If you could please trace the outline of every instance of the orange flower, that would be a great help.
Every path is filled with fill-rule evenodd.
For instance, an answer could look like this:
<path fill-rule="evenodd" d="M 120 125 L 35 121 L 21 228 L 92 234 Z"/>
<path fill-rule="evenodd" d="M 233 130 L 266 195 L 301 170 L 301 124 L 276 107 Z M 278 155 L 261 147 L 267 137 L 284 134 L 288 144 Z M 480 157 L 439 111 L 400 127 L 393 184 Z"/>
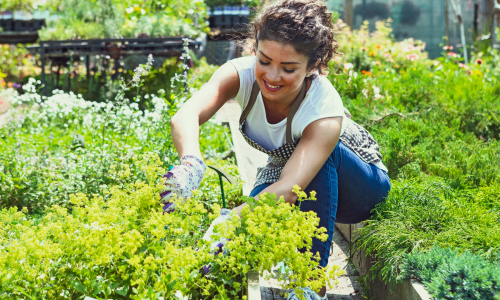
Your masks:
<path fill-rule="evenodd" d="M 376 45 L 376 48 L 379 49 L 381 48 L 381 45 Z"/>
<path fill-rule="evenodd" d="M 369 71 L 362 70 L 361 73 L 364 75 L 371 77 L 372 73 Z"/>
<path fill-rule="evenodd" d="M 367 51 L 369 50 L 365 47 L 360 47 L 360 50 L 363 51 Z"/>

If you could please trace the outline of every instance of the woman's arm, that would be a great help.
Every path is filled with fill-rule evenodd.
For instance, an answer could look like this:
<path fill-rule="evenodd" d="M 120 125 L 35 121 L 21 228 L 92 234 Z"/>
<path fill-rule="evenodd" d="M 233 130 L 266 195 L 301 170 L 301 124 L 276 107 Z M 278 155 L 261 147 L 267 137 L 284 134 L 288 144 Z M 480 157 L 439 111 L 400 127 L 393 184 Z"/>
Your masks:
<path fill-rule="evenodd" d="M 235 97 L 239 90 L 240 82 L 238 74 L 235 67 L 230 63 L 226 63 L 214 72 L 208 83 L 204 84 L 179 110 L 172 118 L 170 122 L 172 139 L 179 156 L 192 155 L 203 159 L 200 151 L 199 142 L 199 126 L 207 121 L 229 100 Z"/>
<path fill-rule="evenodd" d="M 292 192 L 293 186 L 297 184 L 303 190 L 306 188 L 322 167 L 335 148 L 339 140 L 342 123 L 342 117 L 332 117 L 318 120 L 308 125 L 303 132 L 301 139 L 290 158 L 286 164 L 282 172 L 279 180 L 262 191 L 261 193 L 275 193 L 278 197 L 283 196 L 286 202 L 293 204 L 297 199 L 297 195 Z M 246 203 L 234 209 L 239 215 L 241 212 Z"/>

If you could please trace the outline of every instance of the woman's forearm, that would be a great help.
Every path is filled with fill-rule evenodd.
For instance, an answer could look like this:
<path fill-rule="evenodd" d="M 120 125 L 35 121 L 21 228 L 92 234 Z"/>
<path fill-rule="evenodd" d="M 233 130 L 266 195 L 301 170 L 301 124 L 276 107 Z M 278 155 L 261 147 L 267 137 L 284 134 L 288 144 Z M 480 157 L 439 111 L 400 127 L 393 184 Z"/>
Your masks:
<path fill-rule="evenodd" d="M 200 126 L 210 119 L 228 100 L 235 97 L 239 90 L 239 78 L 235 68 L 229 62 L 222 66 L 214 73 L 209 82 L 202 86 L 189 100 L 185 102 L 175 115 L 171 118 L 171 134 L 174 145 L 180 157 L 187 155 L 192 155 L 202 159 L 199 143 L 199 132 Z"/>
<path fill-rule="evenodd" d="M 192 155 L 201 159 L 203 159 L 200 149 L 199 142 L 199 131 L 200 125 L 198 116 L 188 112 L 184 113 L 181 109 L 171 120 L 171 134 L 174 145 L 178 153 L 179 157 L 186 155 Z"/>

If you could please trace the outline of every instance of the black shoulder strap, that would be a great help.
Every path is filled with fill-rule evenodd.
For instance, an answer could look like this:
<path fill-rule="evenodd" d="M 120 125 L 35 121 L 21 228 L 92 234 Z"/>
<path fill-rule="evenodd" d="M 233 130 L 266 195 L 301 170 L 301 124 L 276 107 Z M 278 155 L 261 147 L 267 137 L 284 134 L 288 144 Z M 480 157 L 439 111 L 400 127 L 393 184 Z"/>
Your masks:
<path fill-rule="evenodd" d="M 291 107 L 287 116 L 286 135 L 286 143 L 292 143 L 293 141 L 291 131 L 292 121 L 294 116 L 298 110 L 301 104 L 305 97 L 306 93 L 306 80 L 304 80 L 301 90 L 292 103 Z M 249 101 L 247 105 L 243 111 L 240 117 L 240 124 L 244 121 L 253 107 L 256 101 L 257 96 L 260 91 L 260 88 L 256 80 L 253 85 Z"/>
<path fill-rule="evenodd" d="M 256 101 L 257 96 L 260 91 L 260 89 L 258 83 L 255 81 L 252 88 L 251 95 L 249 101 L 247 105 L 243 111 L 240 117 L 240 124 L 242 123 L 245 118 L 246 120 L 246 118 L 253 107 Z"/>
<path fill-rule="evenodd" d="M 297 96 L 292 103 L 292 104 L 287 117 L 286 134 L 286 143 L 291 143 L 293 142 L 291 130 L 292 130 L 292 121 L 301 104 L 305 97 L 306 93 L 306 80 L 304 80 L 301 90 Z"/>

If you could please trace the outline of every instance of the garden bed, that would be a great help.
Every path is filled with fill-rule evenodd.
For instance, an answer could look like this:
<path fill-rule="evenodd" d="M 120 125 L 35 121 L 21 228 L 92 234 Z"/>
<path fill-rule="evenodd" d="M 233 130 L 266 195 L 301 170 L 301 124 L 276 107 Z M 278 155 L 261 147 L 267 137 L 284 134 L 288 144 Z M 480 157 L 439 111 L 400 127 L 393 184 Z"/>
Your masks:
<path fill-rule="evenodd" d="M 370 297 L 374 299 L 395 300 L 399 300 L 403 299 L 408 300 L 430 300 L 432 299 L 421 282 L 414 280 L 406 280 L 395 285 L 388 284 L 379 278 L 375 278 L 371 279 L 367 279 L 363 282 L 368 289 Z M 375 259 L 373 255 L 367 255 L 364 250 L 361 250 L 352 255 L 351 259 L 361 276 L 366 276 L 373 265 Z M 356 230 L 363 227 L 362 223 L 354 224 L 341 224 L 337 223 L 336 227 L 349 242 L 353 241 L 352 237 L 356 235 Z"/>

